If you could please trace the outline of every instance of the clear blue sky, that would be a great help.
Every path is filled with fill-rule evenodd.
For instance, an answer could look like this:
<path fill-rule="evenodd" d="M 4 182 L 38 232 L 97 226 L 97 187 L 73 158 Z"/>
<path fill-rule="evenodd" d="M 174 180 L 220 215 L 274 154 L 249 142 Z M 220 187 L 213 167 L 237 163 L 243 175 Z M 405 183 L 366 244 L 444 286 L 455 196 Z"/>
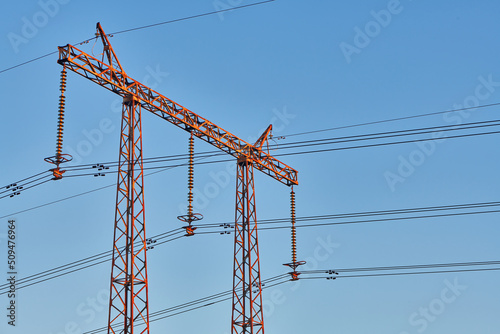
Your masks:
<path fill-rule="evenodd" d="M 127 74 L 246 140 L 255 140 L 270 122 L 274 124 L 276 136 L 452 109 L 463 105 L 500 103 L 500 43 L 497 39 L 499 1 L 324 1 L 279 0 L 263 5 L 117 35 L 110 39 Z M 381 333 L 385 334 L 442 333 L 498 333 L 500 305 L 499 272 L 485 272 L 301 281 L 300 286 L 284 284 L 264 291 L 266 332 L 270 333 Z M 498 201 L 499 165 L 498 135 L 445 140 L 428 151 L 415 143 L 287 157 L 282 160 L 300 172 L 297 193 L 297 216 L 303 216 Z M 298 229 L 299 258 L 309 262 L 305 269 L 342 268 L 499 260 L 498 214 L 476 215 Z M 115 195 L 113 187 L 24 213 L 13 213 L 114 183 L 114 173 L 103 177 L 68 178 L 31 189 L 17 197 L 0 199 L 0 215 L 18 219 L 19 276 L 29 275 L 111 249 Z M 1 14 L 1 70 L 56 50 L 57 46 L 92 38 L 98 20 L 107 33 L 250 3 L 246 0 L 98 1 L 41 0 L 4 2 Z M 2 93 L 1 165 L 0 186 L 51 168 L 42 159 L 54 154 L 60 66 L 55 55 L 0 74 Z M 103 264 L 18 291 L 18 327 L 8 326 L 4 314 L 8 299 L 1 295 L 0 332 L 57 334 L 89 331 L 107 325 L 107 306 L 98 302 L 109 288 L 109 265 Z M 158 247 L 148 253 L 151 312 L 231 289 L 233 237 L 214 234 L 182 239 Z M 114 94 L 71 72 L 68 76 L 64 150 L 74 154 L 76 165 L 112 161 L 118 158 L 119 100 Z M 176 217 L 186 202 L 187 172 L 183 167 L 145 177 L 147 235 L 155 235 L 181 226 Z M 235 182 L 225 180 L 226 163 L 196 166 L 197 211 L 204 213 L 204 223 L 233 221 Z M 499 107 L 286 138 L 286 142 L 496 119 Z M 226 302 L 152 323 L 151 333 L 204 332 L 218 334 L 230 333 L 231 304 Z M 187 134 L 154 116 L 143 114 L 144 153 L 146 157 L 187 153 Z M 273 230 L 259 233 L 262 279 L 286 272 L 281 263 L 290 262 L 289 231 Z M 289 213 L 289 189 L 260 173 L 256 176 L 257 212 L 259 219 L 286 218 Z M 0 227 L 2 273 L 6 262 L 5 238 L 7 219 L 2 217 Z M 451 284 L 460 285 L 453 301 L 444 303 L 443 291 Z M 422 159 L 400 176 L 405 161 Z M 208 144 L 196 142 L 196 151 L 213 150 Z M 437 311 L 425 317 L 423 308 Z M 96 131 L 95 143 L 85 146 Z M 81 47 L 92 53 L 92 43 Z M 101 123 L 110 123 L 104 132 Z"/>

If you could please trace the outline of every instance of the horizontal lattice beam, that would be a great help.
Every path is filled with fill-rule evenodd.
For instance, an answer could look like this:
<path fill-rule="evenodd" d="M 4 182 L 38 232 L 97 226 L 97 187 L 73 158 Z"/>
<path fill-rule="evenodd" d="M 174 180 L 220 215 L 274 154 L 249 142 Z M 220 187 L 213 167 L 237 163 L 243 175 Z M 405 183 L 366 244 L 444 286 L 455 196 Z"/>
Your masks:
<path fill-rule="evenodd" d="M 139 100 L 143 108 L 179 127 L 190 132 L 195 136 L 209 143 L 227 153 L 237 158 L 247 158 L 256 169 L 287 185 L 297 185 L 297 171 L 265 152 L 260 148 L 248 143 L 218 126 L 128 76 L 119 66 L 111 66 L 89 55 L 70 44 L 59 48 L 59 62 L 65 64 L 67 68 L 123 97 L 132 96 Z"/>

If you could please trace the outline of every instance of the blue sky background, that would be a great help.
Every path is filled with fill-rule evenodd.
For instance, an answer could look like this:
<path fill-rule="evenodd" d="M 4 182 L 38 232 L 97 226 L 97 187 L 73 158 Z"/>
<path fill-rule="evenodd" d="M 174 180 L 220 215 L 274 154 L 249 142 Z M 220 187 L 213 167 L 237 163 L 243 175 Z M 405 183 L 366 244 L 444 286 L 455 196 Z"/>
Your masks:
<path fill-rule="evenodd" d="M 124 68 L 131 77 L 154 86 L 156 90 L 242 138 L 254 141 L 268 124 L 273 123 L 276 136 L 453 109 L 475 101 L 484 104 L 500 102 L 500 48 L 497 40 L 499 3 L 493 0 L 473 1 L 358 1 L 353 2 L 278 0 L 268 4 L 117 35 L 110 40 Z M 492 272 L 300 281 L 300 285 L 284 284 L 264 291 L 266 330 L 270 333 L 287 332 L 412 334 L 417 333 L 499 333 L 499 272 Z M 500 161 L 496 135 L 445 140 L 437 145 L 404 181 L 390 186 L 386 179 L 387 172 L 396 173 L 402 161 L 422 150 L 415 143 L 400 145 L 284 157 L 283 161 L 299 171 L 296 215 L 301 216 L 497 201 Z M 309 262 L 305 269 L 342 268 L 498 260 L 498 214 L 308 228 L 298 229 L 299 258 Z M 16 197 L 0 200 L 2 250 L 0 263 L 6 263 L 5 234 L 8 217 L 18 219 L 19 276 L 27 276 L 111 249 L 115 201 L 114 187 L 20 214 L 13 213 L 114 183 L 117 177 L 110 173 L 105 177 L 68 178 L 31 189 Z M 46 7 L 43 1 L 19 1 L 4 3 L 1 13 L 1 70 L 56 50 L 57 46 L 92 38 L 98 20 L 107 33 L 212 11 L 218 8 L 250 4 L 247 0 L 140 1 L 67 1 L 56 6 Z M 1 169 L 0 182 L 2 186 L 50 168 L 42 159 L 54 154 L 60 69 L 55 55 L 0 74 L 2 92 Z M 231 289 L 232 283 L 233 236 L 213 234 L 174 241 L 148 252 L 151 312 Z M 109 265 L 104 264 L 18 291 L 18 327 L 9 327 L 3 314 L 0 332 L 57 334 L 91 330 L 107 325 L 107 305 L 99 304 L 94 316 L 87 312 L 89 298 L 99 300 L 109 289 Z M 73 73 L 68 73 L 64 151 L 75 153 L 75 164 L 115 161 L 118 157 L 120 101 L 116 95 Z M 178 168 L 145 177 L 147 235 L 155 235 L 181 226 L 176 217 L 186 204 L 187 168 Z M 227 222 L 234 220 L 235 182 L 216 181 L 232 164 L 196 165 L 197 210 L 205 215 L 204 223 Z M 287 137 L 286 142 L 496 119 L 498 107 L 292 137 Z M 231 302 L 226 302 L 152 323 L 150 332 L 185 332 L 230 333 Z M 187 153 L 188 134 L 150 114 L 143 114 L 144 157 Z M 257 212 L 259 219 L 284 218 L 289 215 L 289 189 L 261 173 L 256 175 Z M 262 279 L 286 272 L 281 263 L 289 262 L 289 231 L 273 230 L 259 233 Z M 413 314 L 439 300 L 448 283 L 456 281 L 467 288 L 424 328 L 409 321 Z M 44 17 L 48 18 L 17 47 L 8 39 L 13 33 L 23 37 L 23 27 Z M 101 122 L 110 123 L 108 131 L 86 151 L 87 134 L 97 132 Z M 375 13 L 394 11 L 384 24 L 376 23 Z M 361 45 L 357 31 L 373 28 Z M 197 152 L 213 150 L 208 144 L 196 141 Z M 348 57 L 341 49 L 348 44 L 358 49 Z M 0 302 L 4 310 L 9 300 L 3 295 Z M 91 53 L 92 43 L 80 47 Z M 493 81 L 489 91 L 482 82 Z"/>

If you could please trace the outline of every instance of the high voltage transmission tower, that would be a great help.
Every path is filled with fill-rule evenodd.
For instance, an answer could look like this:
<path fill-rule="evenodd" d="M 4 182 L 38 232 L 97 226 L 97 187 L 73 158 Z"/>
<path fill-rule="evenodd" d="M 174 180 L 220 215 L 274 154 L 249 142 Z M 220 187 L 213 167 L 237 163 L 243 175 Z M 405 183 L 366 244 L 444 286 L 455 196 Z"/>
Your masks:
<path fill-rule="evenodd" d="M 53 171 L 55 179 L 61 179 L 64 172 L 60 170 L 58 165 L 71 159 L 62 154 L 62 122 L 64 115 L 64 94 L 66 78 L 66 68 L 121 96 L 123 101 L 115 219 L 108 329 L 108 333 L 149 333 L 148 285 L 146 256 L 147 244 L 145 231 L 141 110 L 144 109 L 190 133 L 189 205 L 187 215 L 178 218 L 189 224 L 185 227 L 187 235 L 194 235 L 193 222 L 201 219 L 201 215 L 192 212 L 192 172 L 193 137 L 201 139 L 236 158 L 237 168 L 237 178 L 232 305 L 232 333 L 265 333 L 262 306 L 262 288 L 260 270 L 254 184 L 254 168 L 289 186 L 298 185 L 297 171 L 272 156 L 264 148 L 273 129 L 270 125 L 254 145 L 248 143 L 128 76 L 123 69 L 106 35 L 98 22 L 96 38 L 102 40 L 103 52 L 100 60 L 71 45 L 59 47 L 59 64 L 63 66 L 56 156 L 47 160 L 57 165 Z M 292 189 L 292 262 L 287 265 L 293 269 L 292 279 L 298 279 L 297 267 L 304 262 L 296 260 L 295 241 L 295 211 L 294 194 Z"/>

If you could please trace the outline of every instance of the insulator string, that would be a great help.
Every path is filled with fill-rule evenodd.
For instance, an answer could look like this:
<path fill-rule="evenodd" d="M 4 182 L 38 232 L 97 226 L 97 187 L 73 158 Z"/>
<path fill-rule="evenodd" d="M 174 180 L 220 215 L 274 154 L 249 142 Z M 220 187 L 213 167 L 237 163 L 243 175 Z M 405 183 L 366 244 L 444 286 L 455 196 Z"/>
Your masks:
<path fill-rule="evenodd" d="M 203 215 L 199 213 L 193 213 L 193 196 L 194 174 L 194 139 L 192 131 L 189 140 L 189 151 L 188 174 L 188 205 L 187 214 L 176 217 L 188 225 L 182 227 L 186 230 L 186 236 L 193 236 L 195 230 L 198 228 L 191 225 L 194 222 L 203 219 Z"/>
<path fill-rule="evenodd" d="M 192 217 L 193 215 L 193 195 L 194 173 L 194 140 L 192 132 L 191 135 L 189 139 L 189 157 L 188 178 L 188 191 L 189 189 L 188 196 L 188 216 Z"/>
<path fill-rule="evenodd" d="M 296 223 L 295 202 L 295 193 L 292 186 L 291 194 L 290 192 L 291 208 L 291 221 L 292 225 L 291 229 L 292 257 L 292 263 L 296 263 L 297 262 L 296 249 L 296 228 L 295 223 Z"/>
<path fill-rule="evenodd" d="M 60 83 L 60 92 L 61 92 L 59 100 L 58 121 L 57 131 L 56 154 L 56 164 L 58 167 L 61 162 L 61 160 L 63 141 L 64 119 L 65 107 L 65 101 L 66 81 L 67 75 L 66 68 L 64 65 L 61 72 Z"/>

